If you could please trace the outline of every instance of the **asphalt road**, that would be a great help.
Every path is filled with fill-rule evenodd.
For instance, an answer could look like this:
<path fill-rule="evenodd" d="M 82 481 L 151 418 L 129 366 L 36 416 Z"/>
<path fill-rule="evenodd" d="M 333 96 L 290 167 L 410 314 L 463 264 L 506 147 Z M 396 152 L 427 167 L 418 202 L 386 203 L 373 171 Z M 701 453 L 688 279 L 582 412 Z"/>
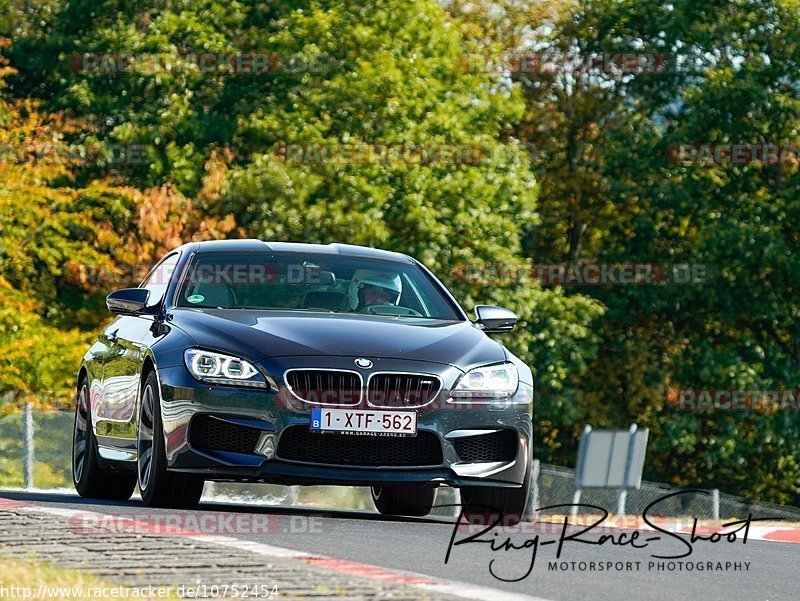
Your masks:
<path fill-rule="evenodd" d="M 203 503 L 191 512 L 145 508 L 135 499 L 128 502 L 95 502 L 64 494 L 0 492 L 0 497 L 54 507 L 77 509 L 128 517 L 187 519 L 221 511 L 237 517 L 244 526 L 226 536 L 367 564 L 553 600 L 612 599 L 625 598 L 659 600 L 713 599 L 779 601 L 797 599 L 800 583 L 797 569 L 800 547 L 794 544 L 756 541 L 717 542 L 696 541 L 691 556 L 679 560 L 655 559 L 650 555 L 674 555 L 684 553 L 690 546 L 665 534 L 660 540 L 649 541 L 646 548 L 634 549 L 627 545 L 614 545 L 624 531 L 630 541 L 633 531 L 607 530 L 602 533 L 615 535 L 603 545 L 566 541 L 556 570 L 552 569 L 560 531 L 550 526 L 543 532 L 529 524 L 524 531 L 510 534 L 493 531 L 482 536 L 495 539 L 495 549 L 508 539 L 517 549 L 492 550 L 490 543 L 466 543 L 453 547 L 448 563 L 444 563 L 452 535 L 459 542 L 471 534 L 464 530 L 454 532 L 453 519 L 387 519 L 375 513 L 301 508 L 280 508 L 238 504 Z M 537 534 L 539 545 L 535 564 L 526 578 Z M 266 530 L 247 526 L 254 523 L 263 524 L 265 519 L 272 525 Z M 636 544 L 641 545 L 654 534 L 642 532 Z M 598 535 L 582 534 L 584 540 L 598 542 Z M 510 583 L 492 576 L 490 568 L 501 578 L 518 580 Z M 600 565 L 606 566 L 612 561 L 611 570 L 598 571 Z M 688 572 L 689 561 L 694 569 Z"/>

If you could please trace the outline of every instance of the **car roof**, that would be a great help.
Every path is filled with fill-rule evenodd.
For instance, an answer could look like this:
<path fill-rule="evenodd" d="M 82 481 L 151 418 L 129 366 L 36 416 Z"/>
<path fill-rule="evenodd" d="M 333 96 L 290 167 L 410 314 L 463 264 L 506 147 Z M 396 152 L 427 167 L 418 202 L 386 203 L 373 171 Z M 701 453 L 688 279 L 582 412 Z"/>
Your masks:
<path fill-rule="evenodd" d="M 372 258 L 405 263 L 415 263 L 408 255 L 380 249 L 355 245 L 332 243 L 328 245 L 285 242 L 263 241 L 256 239 L 228 239 L 188 243 L 183 246 L 193 252 L 203 253 L 208 252 L 243 252 L 264 251 L 310 253 L 324 254 L 365 258 Z"/>

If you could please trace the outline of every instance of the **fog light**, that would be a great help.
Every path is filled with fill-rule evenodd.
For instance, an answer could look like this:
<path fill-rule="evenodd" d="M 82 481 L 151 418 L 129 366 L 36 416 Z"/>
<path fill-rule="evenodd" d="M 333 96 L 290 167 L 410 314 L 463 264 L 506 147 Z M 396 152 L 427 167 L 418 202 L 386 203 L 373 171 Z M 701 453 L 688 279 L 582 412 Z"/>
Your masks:
<path fill-rule="evenodd" d="M 276 439 L 274 434 L 265 432 L 260 435 L 260 436 L 255 448 L 255 452 L 263 455 L 269 459 L 274 458 L 276 445 L 275 446 Z"/>

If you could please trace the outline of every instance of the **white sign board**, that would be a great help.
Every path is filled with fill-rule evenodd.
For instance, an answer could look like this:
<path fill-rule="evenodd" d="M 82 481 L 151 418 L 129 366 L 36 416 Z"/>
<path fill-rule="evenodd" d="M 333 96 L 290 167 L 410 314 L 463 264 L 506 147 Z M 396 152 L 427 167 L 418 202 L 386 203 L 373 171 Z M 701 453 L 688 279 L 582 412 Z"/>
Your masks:
<path fill-rule="evenodd" d="M 629 430 L 592 430 L 590 426 L 585 429 L 580 441 L 579 446 L 575 485 L 577 489 L 594 488 L 614 488 L 623 489 L 640 488 L 649 431 L 632 426 Z"/>

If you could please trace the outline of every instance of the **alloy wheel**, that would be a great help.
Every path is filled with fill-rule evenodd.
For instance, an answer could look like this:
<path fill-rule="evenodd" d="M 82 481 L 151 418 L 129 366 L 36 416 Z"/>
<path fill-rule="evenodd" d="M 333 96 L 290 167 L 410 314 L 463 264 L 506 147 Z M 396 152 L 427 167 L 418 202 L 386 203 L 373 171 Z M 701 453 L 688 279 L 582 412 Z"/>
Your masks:
<path fill-rule="evenodd" d="M 154 411 L 154 395 L 151 385 L 146 385 L 142 398 L 137 440 L 138 457 L 137 461 L 138 467 L 138 479 L 140 490 L 145 491 L 149 485 L 152 471 L 153 449 Z"/>
<path fill-rule="evenodd" d="M 80 481 L 83 474 L 86 462 L 89 439 L 88 433 L 89 421 L 89 413 L 88 390 L 85 384 L 80 389 L 77 402 L 73 438 L 73 473 L 75 481 Z"/>

